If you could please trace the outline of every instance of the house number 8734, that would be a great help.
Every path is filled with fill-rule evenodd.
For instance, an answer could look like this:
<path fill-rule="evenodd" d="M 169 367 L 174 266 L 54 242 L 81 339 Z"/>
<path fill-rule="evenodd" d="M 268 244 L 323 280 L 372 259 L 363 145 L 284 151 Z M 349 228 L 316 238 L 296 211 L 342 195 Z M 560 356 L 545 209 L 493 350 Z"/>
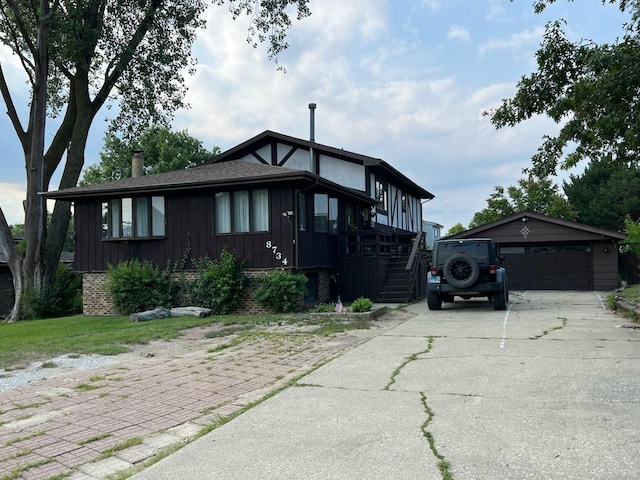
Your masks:
<path fill-rule="evenodd" d="M 278 250 L 278 246 L 273 244 L 271 240 L 267 240 L 265 244 L 266 248 L 271 250 L 277 261 L 278 259 L 284 266 L 288 265 L 288 261 L 287 257 L 283 258 L 282 253 Z"/>

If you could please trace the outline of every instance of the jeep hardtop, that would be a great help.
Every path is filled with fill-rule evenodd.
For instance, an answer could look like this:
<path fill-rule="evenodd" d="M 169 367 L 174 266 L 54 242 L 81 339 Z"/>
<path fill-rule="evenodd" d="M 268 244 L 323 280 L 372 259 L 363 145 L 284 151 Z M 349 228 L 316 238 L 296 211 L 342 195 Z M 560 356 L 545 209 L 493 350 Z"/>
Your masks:
<path fill-rule="evenodd" d="M 508 287 L 506 271 L 500 262 L 505 258 L 497 256 L 495 246 L 491 238 L 469 238 L 461 239 L 440 240 L 435 242 L 433 252 L 432 265 L 427 276 L 427 301 L 429 310 L 441 310 L 443 302 L 452 302 L 455 296 L 459 296 L 465 299 L 476 297 L 486 297 L 493 302 L 494 310 L 505 310 L 508 302 Z"/>

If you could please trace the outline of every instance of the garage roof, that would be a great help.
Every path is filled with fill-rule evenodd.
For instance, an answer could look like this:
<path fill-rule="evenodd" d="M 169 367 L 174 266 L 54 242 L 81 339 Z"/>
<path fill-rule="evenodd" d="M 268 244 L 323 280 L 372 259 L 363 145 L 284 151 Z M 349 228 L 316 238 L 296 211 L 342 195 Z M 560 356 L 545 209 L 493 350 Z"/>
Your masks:
<path fill-rule="evenodd" d="M 449 239 L 477 237 L 490 237 L 497 241 L 512 241 L 517 240 L 521 242 L 559 241 L 586 240 L 599 240 L 608 239 L 618 241 L 625 239 L 626 235 L 622 233 L 591 226 L 563 219 L 527 211 L 524 211 L 501 219 L 460 233 L 443 238 Z M 538 236 L 532 226 L 536 222 L 543 222 L 554 228 L 555 235 L 546 234 Z M 517 238 L 501 238 L 506 235 Z M 497 233 L 500 238 L 496 238 Z M 515 224 L 516 228 L 511 224 Z"/>

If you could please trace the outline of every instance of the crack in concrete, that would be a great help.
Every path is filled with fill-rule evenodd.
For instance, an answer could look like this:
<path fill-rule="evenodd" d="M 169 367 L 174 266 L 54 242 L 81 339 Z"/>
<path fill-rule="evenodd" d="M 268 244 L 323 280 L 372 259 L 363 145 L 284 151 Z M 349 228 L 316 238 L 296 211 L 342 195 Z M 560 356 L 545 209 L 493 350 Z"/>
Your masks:
<path fill-rule="evenodd" d="M 543 331 L 543 333 L 532 337 L 528 338 L 532 340 L 537 340 L 555 331 L 563 329 L 567 324 L 569 319 L 565 318 L 560 318 L 558 319 L 562 321 L 562 325 L 548 329 Z"/>
<path fill-rule="evenodd" d="M 443 480 L 453 480 L 453 476 L 450 470 L 451 465 L 437 449 L 433 435 L 428 429 L 428 427 L 435 415 L 427 403 L 427 398 L 424 392 L 420 392 L 422 404 L 427 415 L 427 418 L 421 428 L 424 436 L 427 440 L 433 454 L 438 460 L 438 467 L 441 473 Z"/>
<path fill-rule="evenodd" d="M 428 345 L 426 349 L 422 351 L 412 354 L 406 358 L 404 362 L 392 372 L 391 378 L 389 383 L 384 387 L 384 390 L 390 390 L 391 385 L 395 384 L 395 379 L 400 373 L 403 368 L 408 364 L 417 359 L 419 355 L 428 353 L 431 350 L 434 338 L 435 337 L 428 337 Z"/>
<path fill-rule="evenodd" d="M 428 426 L 431 422 L 434 416 L 433 412 L 427 403 L 427 398 L 424 392 L 420 392 L 421 402 L 424 408 L 427 418 L 421 427 L 424 436 L 427 440 L 431 451 L 438 461 L 438 468 L 442 476 L 442 480 L 454 480 L 450 470 L 450 464 L 443 455 L 438 452 L 432 433 L 428 430 Z M 431 351 L 435 337 L 429 335 L 427 348 L 419 352 L 409 355 L 400 366 L 395 369 L 392 374 L 389 383 L 385 386 L 384 390 L 390 390 L 395 381 L 396 377 L 400 374 L 403 368 L 410 363 L 417 360 L 419 355 L 425 354 Z"/>

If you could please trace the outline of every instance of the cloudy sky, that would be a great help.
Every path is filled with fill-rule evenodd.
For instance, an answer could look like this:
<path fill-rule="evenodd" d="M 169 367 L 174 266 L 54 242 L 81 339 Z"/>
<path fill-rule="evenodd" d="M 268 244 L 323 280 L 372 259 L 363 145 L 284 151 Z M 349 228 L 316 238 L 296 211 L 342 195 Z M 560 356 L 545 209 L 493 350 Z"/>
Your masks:
<path fill-rule="evenodd" d="M 225 7 L 211 7 L 207 13 L 208 27 L 201 34 L 195 50 L 199 65 L 195 76 L 188 78 L 190 109 L 179 112 L 172 127 L 186 130 L 209 148 L 218 145 L 223 151 L 267 129 L 305 139 L 309 137 L 309 102 L 317 103 L 315 136 L 317 142 L 383 159 L 436 196 L 424 206 L 424 218 L 443 224 L 445 231 L 458 222 L 466 226 L 475 212 L 482 209 L 496 185 L 515 185 L 545 133 L 554 133 L 558 128 L 546 118 L 537 118 L 515 128 L 496 131 L 482 112 L 498 105 L 501 99 L 513 95 L 518 78 L 535 70 L 535 51 L 539 46 L 547 21 L 564 18 L 571 38 L 612 41 L 621 34 L 621 25 L 626 19 L 615 6 L 603 5 L 601 0 L 558 1 L 541 15 L 534 14 L 531 0 L 311 0 L 312 17 L 295 24 L 288 36 L 290 47 L 278 60 L 287 70 L 283 73 L 266 57 L 265 48 L 254 49 L 245 42 L 248 24 L 246 17 L 233 22 Z M 0 119 L 0 204 L 10 224 L 23 221 L 20 204 L 25 190 L 24 158 L 5 114 Z M 95 121 L 86 154 L 86 165 L 98 162 L 103 139 L 106 111 Z M 7 50 L 0 50 L 0 62 L 18 92 L 24 83 L 14 69 L 18 66 Z"/>

